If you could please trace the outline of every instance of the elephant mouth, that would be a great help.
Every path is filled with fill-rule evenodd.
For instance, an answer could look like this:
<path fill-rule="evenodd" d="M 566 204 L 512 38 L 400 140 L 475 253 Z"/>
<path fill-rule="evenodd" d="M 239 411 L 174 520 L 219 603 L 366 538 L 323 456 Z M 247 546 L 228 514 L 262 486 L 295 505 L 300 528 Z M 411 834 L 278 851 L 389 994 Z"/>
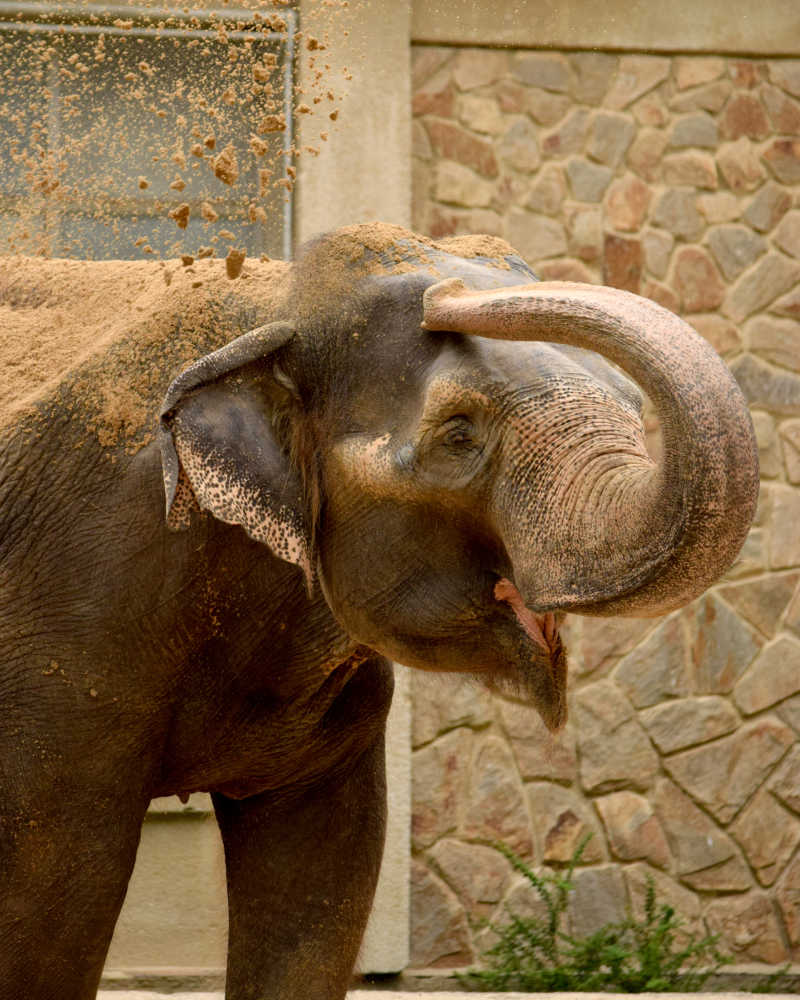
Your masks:
<path fill-rule="evenodd" d="M 519 591 L 513 583 L 506 578 L 501 578 L 495 584 L 493 593 L 496 600 L 508 603 L 515 615 L 518 622 L 530 640 L 537 645 L 549 656 L 556 652 L 559 644 L 559 636 L 555 614 L 551 611 L 540 614 L 530 611 L 525 604 Z"/>
<path fill-rule="evenodd" d="M 500 577 L 494 582 L 493 595 L 495 602 L 505 605 L 525 640 L 522 646 L 527 646 L 528 656 L 524 654 L 519 646 L 513 678 L 496 673 L 491 677 L 490 687 L 506 697 L 519 698 L 535 706 L 548 729 L 555 732 L 565 724 L 567 716 L 567 702 L 566 693 L 568 665 L 566 652 L 558 628 L 562 613 L 535 613 L 527 607 L 517 587 L 507 577 Z"/>

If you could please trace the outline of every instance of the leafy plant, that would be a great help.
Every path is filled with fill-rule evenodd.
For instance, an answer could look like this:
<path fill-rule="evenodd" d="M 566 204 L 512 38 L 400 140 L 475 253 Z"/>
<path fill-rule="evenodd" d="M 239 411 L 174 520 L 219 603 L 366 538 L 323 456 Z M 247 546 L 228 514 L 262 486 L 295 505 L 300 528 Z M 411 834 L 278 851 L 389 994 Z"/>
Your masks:
<path fill-rule="evenodd" d="M 699 992 L 707 980 L 733 959 L 718 953 L 716 935 L 678 937 L 683 922 L 671 906 L 657 902 L 653 879 L 648 879 L 642 918 L 630 915 L 622 921 L 607 924 L 586 937 L 570 936 L 565 927 L 569 897 L 574 887 L 573 874 L 589 840 L 589 835 L 578 846 L 565 870 L 537 874 L 508 848 L 498 844 L 500 850 L 532 886 L 544 905 L 544 917 L 522 916 L 509 911 L 505 924 L 488 924 L 498 940 L 484 955 L 488 967 L 461 975 L 464 984 L 495 990 L 523 990 L 533 992 L 571 991 L 648 992 Z"/>

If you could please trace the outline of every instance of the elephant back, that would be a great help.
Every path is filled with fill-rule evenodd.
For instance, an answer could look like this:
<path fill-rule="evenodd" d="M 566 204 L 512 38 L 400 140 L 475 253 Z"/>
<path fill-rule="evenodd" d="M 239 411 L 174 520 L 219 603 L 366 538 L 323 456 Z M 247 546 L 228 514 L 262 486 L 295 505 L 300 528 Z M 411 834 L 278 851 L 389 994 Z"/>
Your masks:
<path fill-rule="evenodd" d="M 0 259 L 0 427 L 7 431 L 29 418 L 67 409 L 77 414 L 102 445 L 134 451 L 152 439 L 158 408 L 166 387 L 183 368 L 255 326 L 270 320 L 284 293 L 289 265 L 281 261 L 248 261 L 242 274 L 234 282 L 227 277 L 224 260 L 205 259 L 188 264 L 178 261 L 89 261 L 13 257 Z"/>

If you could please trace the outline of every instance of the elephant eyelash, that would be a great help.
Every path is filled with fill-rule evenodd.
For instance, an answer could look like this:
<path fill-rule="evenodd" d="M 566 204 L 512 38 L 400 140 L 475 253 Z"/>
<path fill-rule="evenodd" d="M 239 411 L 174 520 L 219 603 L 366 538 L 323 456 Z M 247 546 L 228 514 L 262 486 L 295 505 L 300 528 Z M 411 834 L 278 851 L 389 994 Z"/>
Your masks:
<path fill-rule="evenodd" d="M 472 421 L 465 415 L 458 415 L 451 418 L 443 424 L 440 430 L 440 443 L 452 446 L 471 444 L 475 442 L 475 427 Z"/>

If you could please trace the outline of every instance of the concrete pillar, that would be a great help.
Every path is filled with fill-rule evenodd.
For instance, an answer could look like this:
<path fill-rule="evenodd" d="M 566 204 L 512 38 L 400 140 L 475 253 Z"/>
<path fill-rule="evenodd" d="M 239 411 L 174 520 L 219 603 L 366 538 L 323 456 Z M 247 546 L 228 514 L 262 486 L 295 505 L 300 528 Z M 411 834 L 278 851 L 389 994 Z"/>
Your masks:
<path fill-rule="evenodd" d="M 331 39 L 332 79 L 336 80 L 335 93 L 343 96 L 337 121 L 324 126 L 319 115 L 298 116 L 298 146 L 310 145 L 320 150 L 319 156 L 301 152 L 295 203 L 295 240 L 301 243 L 316 233 L 343 225 L 376 220 L 409 226 L 411 214 L 410 0 L 350 0 L 349 7 L 331 16 L 319 0 L 299 0 L 301 31 L 323 34 L 327 27 Z M 301 41 L 300 86 L 310 88 L 307 60 L 303 58 Z M 327 142 L 319 142 L 321 127 L 330 133 Z M 346 67 L 353 79 L 345 80 L 342 70 Z"/>
<path fill-rule="evenodd" d="M 226 962 L 227 934 L 227 909 L 224 860 L 221 841 L 209 795 L 193 795 L 185 808 L 176 797 L 155 800 L 144 824 L 135 867 L 106 962 L 106 975 L 123 972 L 135 975 L 166 975 L 169 970 L 179 978 L 208 972 L 223 974 Z"/>
<path fill-rule="evenodd" d="M 388 827 L 382 867 L 372 912 L 359 956 L 358 969 L 363 972 L 388 973 L 401 971 L 409 963 L 410 822 L 411 742 L 410 738 L 411 706 L 409 670 L 398 665 L 395 669 L 395 692 L 387 729 Z"/>
<path fill-rule="evenodd" d="M 320 150 L 319 156 L 301 152 L 295 203 L 295 243 L 300 244 L 315 234 L 339 226 L 376 220 L 410 227 L 411 219 L 411 93 L 410 56 L 411 0 L 351 0 L 347 9 L 338 9 L 333 17 L 318 0 L 299 0 L 300 26 L 302 32 L 320 36 L 328 29 L 333 55 L 332 78 L 338 80 L 336 95 L 344 98 L 337 121 L 332 127 L 321 126 L 329 133 L 327 142 L 319 142 L 320 118 L 299 116 L 297 145 L 310 145 Z M 408 963 L 410 767 L 410 701 L 407 671 L 397 667 L 395 695 L 387 732 L 387 763 L 389 790 L 389 821 L 383 866 L 373 911 L 360 956 L 359 969 L 364 972 L 397 972 Z M 309 86 L 307 60 L 300 56 L 300 87 Z M 352 79 L 344 79 L 344 67 Z"/>

